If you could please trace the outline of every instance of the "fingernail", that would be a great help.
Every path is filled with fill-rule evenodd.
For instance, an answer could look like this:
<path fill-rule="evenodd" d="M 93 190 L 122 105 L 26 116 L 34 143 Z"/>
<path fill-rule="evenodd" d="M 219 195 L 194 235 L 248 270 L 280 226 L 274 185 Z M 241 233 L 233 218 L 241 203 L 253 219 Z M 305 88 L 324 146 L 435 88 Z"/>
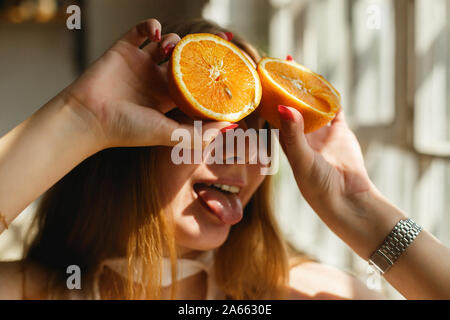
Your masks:
<path fill-rule="evenodd" d="M 291 55 L 287 55 L 286 58 L 287 61 L 293 61 L 294 60 L 292 56 Z"/>
<path fill-rule="evenodd" d="M 156 41 L 160 41 L 161 40 L 161 36 L 160 31 L 158 28 L 155 32 L 155 39 Z"/>
<path fill-rule="evenodd" d="M 228 39 L 228 41 L 231 41 L 232 40 L 234 35 L 232 34 L 234 33 L 227 31 L 229 32 L 225 32 L 226 35 Z"/>
<path fill-rule="evenodd" d="M 220 131 L 223 133 L 224 133 L 228 130 L 234 129 L 240 125 L 237 124 L 232 124 L 228 126 L 221 129 Z"/>
<path fill-rule="evenodd" d="M 171 43 L 169 43 L 164 49 L 164 54 L 166 57 L 170 55 L 173 50 L 175 46 L 175 44 Z"/>
<path fill-rule="evenodd" d="M 295 120 L 294 116 L 290 110 L 285 106 L 281 105 L 278 105 L 278 111 L 280 115 L 280 118 L 286 121 L 293 121 Z"/>

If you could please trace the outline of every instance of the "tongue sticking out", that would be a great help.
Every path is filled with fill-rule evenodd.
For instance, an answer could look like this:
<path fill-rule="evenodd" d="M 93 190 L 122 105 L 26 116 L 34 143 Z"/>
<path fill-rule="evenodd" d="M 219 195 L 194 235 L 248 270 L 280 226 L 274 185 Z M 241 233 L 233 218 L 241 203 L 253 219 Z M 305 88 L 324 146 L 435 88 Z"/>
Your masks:
<path fill-rule="evenodd" d="M 198 195 L 216 216 L 226 224 L 232 225 L 238 223 L 242 219 L 243 215 L 243 211 L 242 204 L 239 198 L 236 194 L 222 192 L 214 188 L 208 187 L 205 185 L 197 185 L 195 189 Z"/>

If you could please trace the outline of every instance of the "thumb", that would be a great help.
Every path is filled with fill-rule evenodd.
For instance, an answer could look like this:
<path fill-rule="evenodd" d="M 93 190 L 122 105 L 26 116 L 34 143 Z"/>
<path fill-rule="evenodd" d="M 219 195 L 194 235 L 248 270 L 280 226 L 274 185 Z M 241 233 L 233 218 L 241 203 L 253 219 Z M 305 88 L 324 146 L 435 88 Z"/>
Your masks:
<path fill-rule="evenodd" d="M 116 114 L 113 127 L 115 132 L 114 146 L 155 146 L 157 145 L 170 146 L 180 145 L 180 139 L 184 148 L 189 148 L 204 147 L 210 142 L 220 133 L 222 129 L 230 126 L 231 122 L 219 122 L 215 121 L 207 122 L 199 121 L 192 124 L 183 124 L 166 116 L 166 115 L 159 111 L 149 107 L 140 106 L 130 102 L 122 102 L 116 110 Z M 207 139 L 203 137 L 206 131 L 209 135 Z"/>
<path fill-rule="evenodd" d="M 309 144 L 304 133 L 304 121 L 300 112 L 294 108 L 281 105 L 279 105 L 278 110 L 281 124 L 280 131 L 281 143 L 284 151 L 289 161 L 295 177 L 301 180 L 309 176 L 314 162 L 314 151 Z"/>
<path fill-rule="evenodd" d="M 164 136 L 165 140 L 163 144 L 167 146 L 175 146 L 190 149 L 202 149 L 206 147 L 221 133 L 228 129 L 233 129 L 239 125 L 235 124 L 225 121 L 207 121 L 197 120 L 192 123 L 194 124 L 181 124 L 169 118 L 166 118 L 166 128 Z"/>
<path fill-rule="evenodd" d="M 222 130 L 236 126 L 226 121 L 204 121 L 198 120 L 188 123 L 182 123 L 170 118 L 155 110 L 156 111 L 150 124 L 151 128 L 149 130 L 152 136 L 150 139 L 152 144 L 153 145 L 176 146 L 189 149 L 199 149 L 204 148 L 214 140 L 217 135 L 221 134 Z"/>

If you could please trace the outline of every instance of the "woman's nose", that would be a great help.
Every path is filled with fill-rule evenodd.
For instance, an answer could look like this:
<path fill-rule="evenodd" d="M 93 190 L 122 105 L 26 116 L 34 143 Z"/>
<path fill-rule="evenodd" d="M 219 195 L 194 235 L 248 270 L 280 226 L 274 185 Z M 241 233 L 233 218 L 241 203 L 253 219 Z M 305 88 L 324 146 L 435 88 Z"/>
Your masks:
<path fill-rule="evenodd" d="M 237 129 L 231 130 L 227 132 L 222 135 L 223 141 L 223 159 L 225 164 L 257 164 L 258 156 L 258 135 L 255 129 L 251 129 L 238 127 Z"/>

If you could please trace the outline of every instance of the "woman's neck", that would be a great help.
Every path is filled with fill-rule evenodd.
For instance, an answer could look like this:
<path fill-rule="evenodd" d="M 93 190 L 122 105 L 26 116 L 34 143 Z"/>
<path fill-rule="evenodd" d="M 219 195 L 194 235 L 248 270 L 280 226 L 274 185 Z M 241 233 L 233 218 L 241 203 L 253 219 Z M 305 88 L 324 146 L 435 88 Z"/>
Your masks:
<path fill-rule="evenodd" d="M 194 250 L 178 246 L 177 249 L 178 256 L 181 258 L 188 259 L 194 259 L 196 258 L 204 252 L 205 251 Z"/>
<path fill-rule="evenodd" d="M 203 271 L 198 273 L 184 279 L 178 280 L 176 283 L 176 293 L 175 295 L 176 299 L 189 300 L 201 300 L 206 299 L 207 291 L 207 273 Z M 204 253 L 206 251 L 194 250 L 179 246 L 177 248 L 178 257 L 182 259 L 190 259 L 194 260 Z M 161 299 L 171 299 L 171 291 L 172 285 L 162 288 Z"/>
<path fill-rule="evenodd" d="M 187 278 L 180 280 L 176 282 L 176 288 L 175 299 L 188 300 L 202 300 L 206 299 L 207 287 L 207 279 L 206 272 L 201 272 Z M 161 299 L 166 300 L 171 299 L 171 293 L 172 285 L 167 287 L 162 288 L 161 295 Z"/>

